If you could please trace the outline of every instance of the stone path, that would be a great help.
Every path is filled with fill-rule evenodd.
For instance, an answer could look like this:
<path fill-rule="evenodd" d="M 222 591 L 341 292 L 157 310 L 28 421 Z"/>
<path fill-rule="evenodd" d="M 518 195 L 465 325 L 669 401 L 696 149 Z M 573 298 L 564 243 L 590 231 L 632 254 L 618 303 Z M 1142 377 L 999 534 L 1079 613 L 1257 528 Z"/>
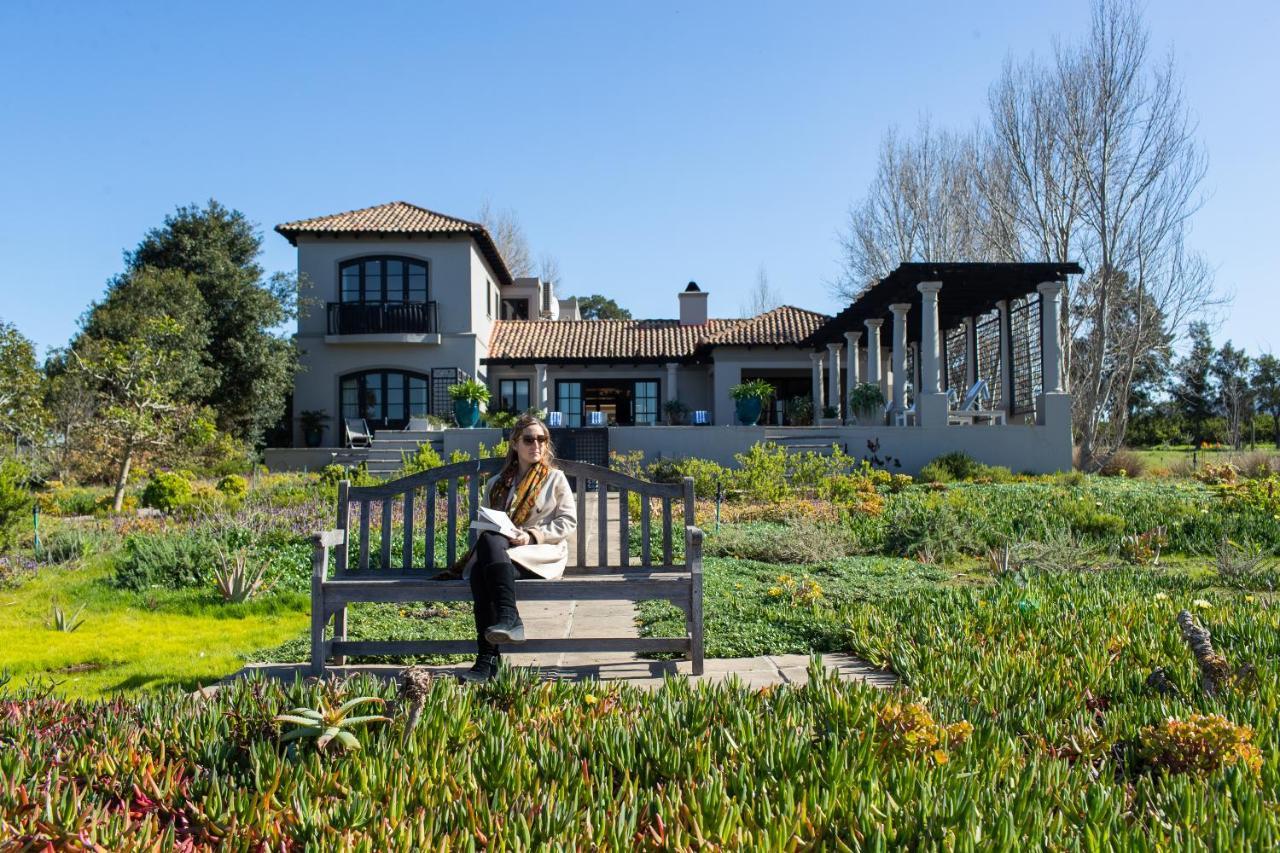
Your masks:
<path fill-rule="evenodd" d="M 660 686 L 667 676 L 684 676 L 695 682 L 719 682 L 735 676 L 750 687 L 807 682 L 808 655 L 784 655 L 729 659 L 706 659 L 703 676 L 691 676 L 689 661 L 656 661 L 639 658 L 635 653 L 518 653 L 503 654 L 509 665 L 536 668 L 543 678 L 581 681 L 589 679 L 622 681 L 649 689 Z M 528 602 L 519 606 L 529 638 L 638 637 L 634 604 L 624 601 Z M 872 667 L 865 662 L 846 654 L 830 654 L 823 656 L 824 667 L 835 670 L 841 679 L 887 689 L 896 683 L 896 676 Z M 308 674 L 308 664 L 251 664 L 226 680 L 255 674 L 287 680 Z M 398 665 L 351 665 L 327 668 L 330 675 L 366 673 L 394 679 L 405 667 Z M 587 493 L 587 526 L 594 531 L 597 508 L 595 493 Z M 468 668 L 470 664 L 423 667 L 441 675 L 451 675 Z M 609 495 L 608 511 L 611 522 L 617 519 L 618 495 Z M 619 562 L 618 543 L 610 539 L 608 560 L 615 565 Z M 597 559 L 594 536 L 587 541 L 588 566 Z M 570 538 L 570 574 L 575 567 L 576 542 Z"/>

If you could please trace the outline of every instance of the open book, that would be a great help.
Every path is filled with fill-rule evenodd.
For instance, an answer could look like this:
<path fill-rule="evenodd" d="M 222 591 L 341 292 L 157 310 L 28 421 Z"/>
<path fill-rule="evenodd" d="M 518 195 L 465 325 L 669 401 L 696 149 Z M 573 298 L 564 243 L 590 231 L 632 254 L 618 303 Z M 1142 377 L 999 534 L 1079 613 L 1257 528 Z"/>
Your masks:
<path fill-rule="evenodd" d="M 471 522 L 470 529 L 481 531 L 494 531 L 507 536 L 516 536 L 520 532 L 511 519 L 504 511 L 479 506 L 476 519 Z"/>

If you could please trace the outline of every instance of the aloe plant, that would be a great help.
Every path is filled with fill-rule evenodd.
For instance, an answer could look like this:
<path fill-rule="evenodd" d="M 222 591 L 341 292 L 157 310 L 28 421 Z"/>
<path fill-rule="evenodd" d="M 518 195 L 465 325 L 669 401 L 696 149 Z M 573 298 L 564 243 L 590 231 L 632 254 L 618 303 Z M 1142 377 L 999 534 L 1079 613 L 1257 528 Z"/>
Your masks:
<path fill-rule="evenodd" d="M 242 549 L 229 557 L 219 549 L 217 562 L 213 569 L 215 585 L 224 600 L 231 603 L 242 603 L 247 601 L 264 588 L 266 580 L 265 575 L 267 567 L 265 561 L 252 568 L 248 565 L 248 553 Z"/>
<path fill-rule="evenodd" d="M 62 608 L 55 596 L 51 601 L 50 617 L 46 624 L 50 629 L 68 633 L 73 632 L 83 625 L 85 620 L 81 617 L 86 605 L 81 605 L 73 614 L 69 615 Z"/>
<path fill-rule="evenodd" d="M 305 707 L 298 707 L 275 717 L 276 722 L 291 723 L 299 726 L 280 737 L 282 743 L 307 738 L 314 738 L 317 748 L 324 750 L 334 740 L 345 749 L 353 750 L 362 748 L 360 742 L 348 728 L 375 722 L 390 722 L 389 718 L 381 715 L 349 716 L 352 710 L 364 704 L 375 703 L 383 707 L 386 701 L 378 697 L 364 696 L 352 699 L 332 710 L 322 702 L 318 710 Z"/>

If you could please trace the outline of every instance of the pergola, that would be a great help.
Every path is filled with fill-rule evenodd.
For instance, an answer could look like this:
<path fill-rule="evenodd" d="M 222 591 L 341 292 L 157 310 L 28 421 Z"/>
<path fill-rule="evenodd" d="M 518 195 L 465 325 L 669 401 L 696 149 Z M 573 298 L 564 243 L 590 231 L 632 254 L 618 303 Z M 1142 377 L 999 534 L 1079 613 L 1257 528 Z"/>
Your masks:
<path fill-rule="evenodd" d="M 890 414 L 914 412 L 915 423 L 922 426 L 945 426 L 948 422 L 948 390 L 955 389 L 961 396 L 980 379 L 987 380 L 994 407 L 1005 410 L 1009 421 L 1020 415 L 1035 420 L 1043 419 L 1043 406 L 1037 406 L 1037 397 L 1044 394 L 1065 395 L 1062 373 L 1059 298 L 1069 275 L 1083 273 L 1078 263 L 904 263 L 865 290 L 846 308 L 813 334 L 811 343 L 828 351 L 813 353 L 815 405 L 822 405 L 824 386 L 827 405 L 842 411 L 840 364 L 843 352 L 847 390 L 860 382 L 877 382 L 890 404 Z M 884 363 L 885 348 L 891 353 L 891 364 Z M 889 422 L 907 423 L 905 415 Z M 827 382 L 822 382 L 825 359 Z M 909 407 L 907 385 L 912 390 Z"/>

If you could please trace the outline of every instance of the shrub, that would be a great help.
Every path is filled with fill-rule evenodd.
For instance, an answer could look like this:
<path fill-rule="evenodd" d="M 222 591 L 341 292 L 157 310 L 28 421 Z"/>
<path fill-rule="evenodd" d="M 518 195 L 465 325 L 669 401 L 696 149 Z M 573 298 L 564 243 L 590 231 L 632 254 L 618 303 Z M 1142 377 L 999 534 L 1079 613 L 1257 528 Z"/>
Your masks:
<path fill-rule="evenodd" d="M 171 532 L 158 534 L 130 534 L 125 538 L 124 547 L 115 562 L 114 584 L 122 588 L 138 591 L 157 586 L 170 588 L 197 587 L 210 583 L 215 557 L 215 544 L 206 534 L 195 532 Z"/>
<path fill-rule="evenodd" d="M 99 496 L 94 504 L 93 514 L 97 516 L 106 516 L 114 513 L 114 496 L 110 492 Z M 138 496 L 134 494 L 125 494 L 122 499 L 120 513 L 125 514 L 131 514 L 136 512 L 139 502 Z"/>
<path fill-rule="evenodd" d="M 517 419 L 516 415 L 510 412 L 504 411 L 494 411 L 483 414 L 481 420 L 485 426 L 492 428 L 507 429 L 514 427 Z"/>
<path fill-rule="evenodd" d="M 186 476 L 186 472 L 174 471 L 170 472 L 157 472 L 153 474 L 142 494 L 142 502 L 144 506 L 155 508 L 167 513 L 171 513 L 190 504 L 194 496 L 192 477 Z"/>
<path fill-rule="evenodd" d="M 40 556 L 44 562 L 51 564 L 61 564 L 88 557 L 96 550 L 97 537 L 75 528 L 61 528 L 42 538 Z"/>
<path fill-rule="evenodd" d="M 443 460 L 430 444 L 422 443 L 414 454 L 402 453 L 402 465 L 398 476 L 405 476 L 425 471 L 443 465 Z M 333 468 L 339 466 L 327 466 Z"/>
<path fill-rule="evenodd" d="M 248 482 L 245 477 L 237 474 L 227 474 L 220 479 L 216 487 L 217 491 L 228 498 L 240 498 L 245 496 L 249 490 Z"/>
<path fill-rule="evenodd" d="M 57 516 L 82 516 L 95 514 L 100 492 L 82 487 L 68 487 L 59 485 L 50 490 L 39 493 L 36 498 L 42 513 Z"/>
<path fill-rule="evenodd" d="M 756 500 L 773 501 L 783 499 L 790 490 L 787 479 L 787 455 L 785 449 L 773 443 L 757 443 L 750 448 L 746 454 L 736 454 L 735 458 L 741 467 L 733 475 L 733 485 L 747 497 Z"/>
<path fill-rule="evenodd" d="M 963 523 L 956 509 L 943 493 L 928 494 L 919 501 L 902 501 L 891 504 L 887 519 L 885 545 L 889 553 L 926 562 L 946 563 L 962 552 L 972 552 L 977 544 L 968 526 Z"/>
<path fill-rule="evenodd" d="M 679 483 L 686 477 L 693 477 L 696 497 L 704 499 L 715 499 L 717 483 L 723 483 L 728 487 L 732 482 L 732 473 L 714 461 L 693 457 L 680 459 L 660 460 L 651 464 L 643 474 L 653 482 L 668 483 Z"/>
<path fill-rule="evenodd" d="M 1144 473 L 1146 465 L 1141 456 L 1131 450 L 1122 448 L 1114 452 L 1103 464 L 1098 473 L 1103 476 L 1117 476 L 1140 477 Z"/>
<path fill-rule="evenodd" d="M 26 469 L 16 459 L 6 458 L 0 461 L 0 549 L 12 547 L 17 541 L 19 534 L 25 523 L 29 523 L 33 504 L 33 499 L 26 483 L 28 475 Z"/>
<path fill-rule="evenodd" d="M 921 469 L 918 479 L 924 482 L 936 482 L 941 483 L 957 481 L 1005 482 L 1013 480 L 1012 472 L 1006 467 L 989 465 L 977 461 L 961 450 L 937 457 Z"/>
<path fill-rule="evenodd" d="M 1280 459 L 1274 453 L 1266 451 L 1255 451 L 1244 456 L 1239 463 L 1239 469 L 1244 476 L 1251 479 L 1264 478 L 1280 472 Z"/>

